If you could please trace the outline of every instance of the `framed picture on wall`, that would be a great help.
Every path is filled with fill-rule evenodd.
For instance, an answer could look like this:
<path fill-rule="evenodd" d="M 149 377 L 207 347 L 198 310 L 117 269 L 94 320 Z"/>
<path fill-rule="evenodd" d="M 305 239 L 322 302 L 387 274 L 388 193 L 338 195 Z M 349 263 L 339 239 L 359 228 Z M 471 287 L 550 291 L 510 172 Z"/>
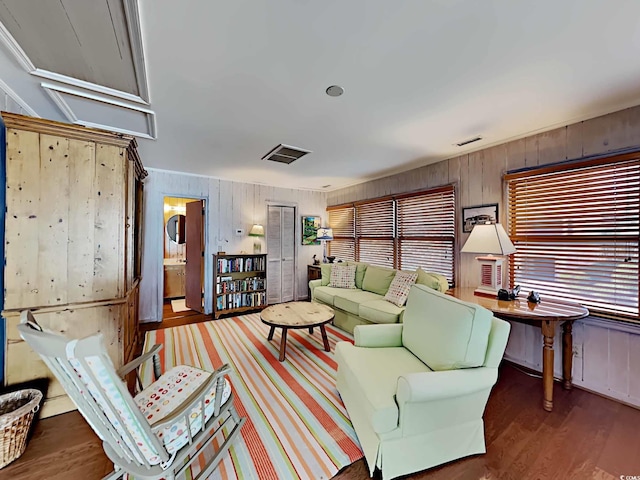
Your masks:
<path fill-rule="evenodd" d="M 472 231 L 473 227 L 477 224 L 484 224 L 487 222 L 495 224 L 498 218 L 498 203 L 485 205 L 477 206 L 463 208 L 462 220 L 463 224 L 463 232 L 468 233 Z"/>
<path fill-rule="evenodd" d="M 302 216 L 302 245 L 320 245 L 320 241 L 316 239 L 317 235 L 317 231 L 321 224 L 321 220 L 320 216 Z"/>

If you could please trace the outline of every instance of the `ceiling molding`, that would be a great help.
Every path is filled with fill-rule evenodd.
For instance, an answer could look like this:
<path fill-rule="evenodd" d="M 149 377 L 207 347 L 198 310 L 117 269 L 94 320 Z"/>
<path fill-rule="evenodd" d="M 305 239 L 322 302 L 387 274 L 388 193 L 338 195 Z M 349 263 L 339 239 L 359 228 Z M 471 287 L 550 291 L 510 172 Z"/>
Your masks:
<path fill-rule="evenodd" d="M 33 117 L 41 118 L 40 116 L 7 84 L 0 78 L 0 90 L 4 91 L 5 94 L 12 98 L 15 103 L 18 104 L 23 111 Z"/>
<path fill-rule="evenodd" d="M 136 136 L 142 138 L 153 139 L 157 139 L 157 125 L 154 111 L 137 105 L 133 105 L 125 102 L 68 87 L 42 82 L 41 86 L 49 95 L 69 122 L 82 125 L 89 127 L 103 129 Z M 146 114 L 147 132 L 140 132 L 109 125 L 83 120 L 77 116 L 73 110 L 60 94 L 63 93 L 94 101 Z"/>
<path fill-rule="evenodd" d="M 31 72 L 37 68 L 35 66 L 19 44 L 7 29 L 1 21 L 0 23 L 0 42 L 6 46 L 16 59 L 21 66 L 28 72 Z"/>
<path fill-rule="evenodd" d="M 126 92 L 90 82 L 89 82 L 72 77 L 42 69 L 37 68 L 29 73 L 36 76 L 86 90 L 113 97 L 149 106 L 149 103 L 140 97 Z M 87 94 L 78 93 L 76 95 L 85 96 Z"/>
<path fill-rule="evenodd" d="M 129 38 L 133 60 L 138 89 L 141 98 L 148 104 L 150 99 L 149 94 L 148 80 L 146 72 L 146 66 L 144 56 L 141 22 L 139 14 L 138 0 L 123 0 L 124 9 L 127 26 L 129 34 Z"/>

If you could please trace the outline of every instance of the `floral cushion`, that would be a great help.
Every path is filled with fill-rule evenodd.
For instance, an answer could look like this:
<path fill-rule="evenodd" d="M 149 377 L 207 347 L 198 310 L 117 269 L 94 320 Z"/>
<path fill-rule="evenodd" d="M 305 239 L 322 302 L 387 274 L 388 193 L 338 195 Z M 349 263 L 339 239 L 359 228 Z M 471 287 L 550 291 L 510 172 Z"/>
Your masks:
<path fill-rule="evenodd" d="M 410 272 L 398 271 L 390 285 L 385 297 L 386 300 L 400 307 L 402 307 L 406 302 L 411 286 L 415 284 L 418 277 L 418 272 Z"/>
<path fill-rule="evenodd" d="M 193 367 L 181 365 L 171 369 L 135 397 L 135 401 L 142 413 L 152 425 L 172 413 L 191 397 L 210 377 L 212 373 Z M 168 452 L 172 454 L 189 442 L 189 436 L 184 417 L 179 417 L 176 422 L 160 431 L 158 436 L 164 444 Z M 201 406 L 199 402 L 191 411 L 189 418 L 189 426 L 193 437 L 202 428 Z M 205 423 L 213 415 L 215 399 L 215 384 L 205 397 Z M 223 389 L 221 403 L 222 404 L 230 397 L 231 387 L 226 377 Z"/>
<path fill-rule="evenodd" d="M 330 287 L 354 289 L 356 288 L 355 283 L 356 265 L 334 265 L 331 270 L 331 274 L 330 281 L 328 286 Z"/>

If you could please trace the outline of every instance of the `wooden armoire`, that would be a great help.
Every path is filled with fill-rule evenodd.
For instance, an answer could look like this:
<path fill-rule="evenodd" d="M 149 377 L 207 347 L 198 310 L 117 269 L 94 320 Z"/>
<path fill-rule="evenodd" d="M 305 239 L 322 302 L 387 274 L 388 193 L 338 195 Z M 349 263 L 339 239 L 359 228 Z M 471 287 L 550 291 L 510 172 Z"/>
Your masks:
<path fill-rule="evenodd" d="M 71 410 L 74 406 L 43 362 L 17 334 L 20 310 L 31 309 L 43 328 L 77 339 L 100 331 L 116 368 L 132 358 L 136 350 L 141 248 L 142 181 L 146 174 L 136 150 L 135 137 L 2 112 L 6 130 L 6 215 L 5 228 L 4 309 L 2 313 L 6 327 L 5 386 L 13 385 L 44 378 L 50 379 L 41 416 L 45 417 Z"/>

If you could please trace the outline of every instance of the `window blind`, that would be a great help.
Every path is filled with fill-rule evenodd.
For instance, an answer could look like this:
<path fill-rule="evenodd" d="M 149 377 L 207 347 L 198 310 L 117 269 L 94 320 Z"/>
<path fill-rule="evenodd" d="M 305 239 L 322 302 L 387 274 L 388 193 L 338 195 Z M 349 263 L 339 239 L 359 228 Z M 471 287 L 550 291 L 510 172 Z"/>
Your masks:
<path fill-rule="evenodd" d="M 329 254 L 341 260 L 355 260 L 356 256 L 355 247 L 355 219 L 353 206 L 347 206 L 345 207 L 331 207 L 328 209 L 329 219 L 329 225 L 333 230 L 334 240 L 329 243 Z"/>
<path fill-rule="evenodd" d="M 517 250 L 511 257 L 509 269 L 511 283 L 520 285 L 525 290 L 534 289 L 541 293 L 582 303 L 592 311 L 616 318 L 638 320 L 638 288 L 640 279 L 638 266 L 640 186 L 640 154 L 626 155 L 544 168 L 507 175 L 509 235 Z"/>
<path fill-rule="evenodd" d="M 455 219 L 455 197 L 453 185 L 416 195 L 396 198 L 397 220 L 397 236 L 399 244 L 398 250 L 399 254 L 398 267 L 405 270 L 414 270 L 419 267 L 426 271 L 431 271 L 443 274 L 452 284 L 454 277 Z"/>
<path fill-rule="evenodd" d="M 392 198 L 384 198 L 355 204 L 355 209 L 357 250 L 359 261 L 370 263 L 391 268 L 395 266 L 395 221 L 394 202 Z"/>

